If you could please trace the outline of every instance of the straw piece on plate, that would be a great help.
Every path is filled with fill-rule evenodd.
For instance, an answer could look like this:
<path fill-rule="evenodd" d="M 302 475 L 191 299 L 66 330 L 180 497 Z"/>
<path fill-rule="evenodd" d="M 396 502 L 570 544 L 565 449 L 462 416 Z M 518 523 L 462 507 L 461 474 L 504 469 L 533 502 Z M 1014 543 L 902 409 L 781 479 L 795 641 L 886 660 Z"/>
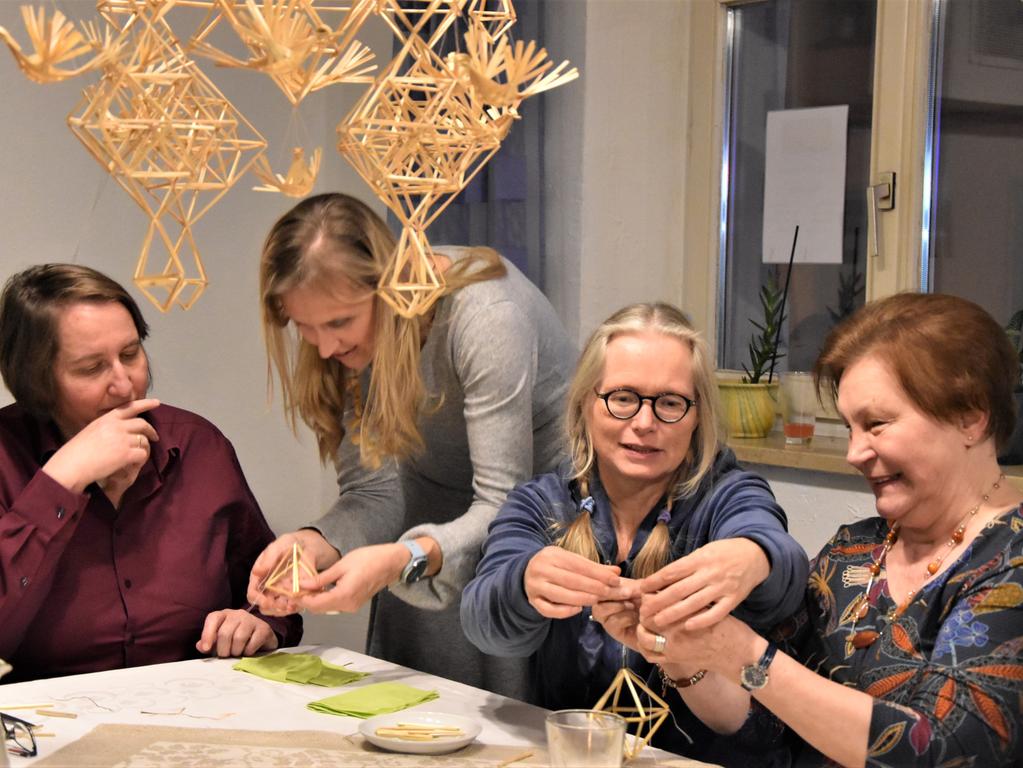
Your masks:
<path fill-rule="evenodd" d="M 433 726 L 424 724 L 406 723 L 398 723 L 393 726 L 380 726 L 375 731 L 376 736 L 414 741 L 430 741 L 445 738 L 455 738 L 465 735 L 461 728 L 450 726 Z"/>

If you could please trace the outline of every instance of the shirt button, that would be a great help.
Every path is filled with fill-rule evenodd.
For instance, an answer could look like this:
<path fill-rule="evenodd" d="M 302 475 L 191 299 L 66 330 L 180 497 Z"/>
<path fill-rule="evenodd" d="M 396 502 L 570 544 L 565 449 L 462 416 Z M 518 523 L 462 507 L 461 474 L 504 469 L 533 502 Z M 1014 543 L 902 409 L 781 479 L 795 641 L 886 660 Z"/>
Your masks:
<path fill-rule="evenodd" d="M 62 520 L 63 519 L 65 515 L 65 511 L 64 507 L 61 506 L 57 508 L 56 513 L 58 520 Z"/>
<path fill-rule="evenodd" d="M 124 584 L 126 588 L 131 588 L 132 586 L 132 581 L 129 579 L 124 579 Z"/>
<path fill-rule="evenodd" d="M 26 576 L 22 576 L 20 580 L 20 585 L 24 588 L 28 586 L 30 582 L 29 578 Z"/>

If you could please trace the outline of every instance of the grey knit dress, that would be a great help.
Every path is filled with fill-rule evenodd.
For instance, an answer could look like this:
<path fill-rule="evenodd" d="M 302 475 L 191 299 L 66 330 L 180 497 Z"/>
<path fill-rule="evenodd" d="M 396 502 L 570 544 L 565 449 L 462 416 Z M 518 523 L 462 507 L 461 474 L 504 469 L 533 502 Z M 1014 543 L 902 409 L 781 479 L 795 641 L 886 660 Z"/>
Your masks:
<path fill-rule="evenodd" d="M 487 530 L 508 492 L 517 484 L 556 467 L 563 453 L 563 403 L 577 354 L 548 300 L 507 260 L 507 276 L 473 284 L 440 299 L 423 351 L 420 371 L 433 404 L 418 416 L 426 448 L 420 455 L 370 471 L 359 464 L 358 448 L 345 437 L 339 452 L 339 497 L 330 510 L 312 526 L 343 554 L 361 546 L 424 536 L 435 538 L 444 554 L 440 573 L 411 586 L 396 585 L 380 593 L 373 603 L 367 652 L 379 658 L 520 699 L 526 693 L 526 667 L 523 659 L 503 659 L 482 654 L 463 636 L 459 616 L 461 591 L 473 576 Z M 464 255 L 464 249 L 442 246 L 436 249 L 455 260 Z"/>

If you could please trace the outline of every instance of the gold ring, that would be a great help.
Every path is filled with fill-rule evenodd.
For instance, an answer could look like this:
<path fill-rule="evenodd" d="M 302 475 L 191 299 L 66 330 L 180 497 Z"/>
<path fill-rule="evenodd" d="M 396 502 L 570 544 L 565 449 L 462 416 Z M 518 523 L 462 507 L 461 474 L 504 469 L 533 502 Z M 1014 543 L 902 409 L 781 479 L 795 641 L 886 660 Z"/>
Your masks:
<path fill-rule="evenodd" d="M 657 634 L 654 638 L 653 652 L 659 654 L 663 653 L 665 649 L 666 643 L 666 639 L 663 635 Z"/>

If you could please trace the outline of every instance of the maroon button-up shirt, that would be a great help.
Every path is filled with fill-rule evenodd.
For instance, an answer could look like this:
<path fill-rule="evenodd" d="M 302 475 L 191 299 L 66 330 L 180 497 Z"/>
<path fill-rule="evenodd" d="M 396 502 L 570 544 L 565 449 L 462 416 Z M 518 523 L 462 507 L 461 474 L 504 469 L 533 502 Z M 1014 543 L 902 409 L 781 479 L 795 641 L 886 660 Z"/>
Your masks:
<path fill-rule="evenodd" d="M 40 469 L 62 443 L 55 424 L 39 422 L 16 404 L 0 410 L 0 655 L 15 667 L 5 682 L 173 661 L 199 656 L 195 648 L 208 613 L 225 608 L 244 608 L 249 571 L 260 551 L 275 538 L 246 482 L 230 442 L 210 422 L 190 412 L 164 405 L 144 414 L 161 438 L 151 445 L 151 456 L 116 510 L 95 484 L 80 495 L 70 492 Z M 265 617 L 283 646 L 296 644 L 301 639 L 301 618 L 294 616 L 283 618 Z"/>

